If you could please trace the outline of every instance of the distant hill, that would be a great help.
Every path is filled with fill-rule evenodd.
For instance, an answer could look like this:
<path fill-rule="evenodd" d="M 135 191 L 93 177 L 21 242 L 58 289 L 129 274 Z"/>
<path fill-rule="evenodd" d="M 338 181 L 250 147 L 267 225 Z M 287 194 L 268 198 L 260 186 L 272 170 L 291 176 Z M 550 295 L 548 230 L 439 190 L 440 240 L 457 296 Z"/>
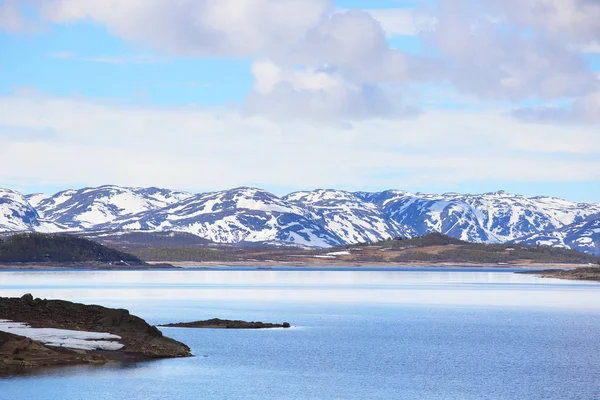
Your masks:
<path fill-rule="evenodd" d="M 554 263 L 577 264 L 596 264 L 600 262 L 600 257 L 569 249 L 540 245 L 529 245 L 516 243 L 510 244 L 494 244 L 472 243 L 453 238 L 439 233 L 432 233 L 424 236 L 410 239 L 399 239 L 362 245 L 347 246 L 352 260 L 370 261 L 403 262 L 427 262 L 438 263 L 442 262 L 463 263 L 508 263 Z"/>
<path fill-rule="evenodd" d="M 111 263 L 117 262 L 142 263 L 140 259 L 135 256 L 115 250 L 89 240 L 68 235 L 60 234 L 25 233 L 27 234 L 17 234 L 4 239 L 0 239 L 0 262 L 82 262 L 89 261 Z"/>
<path fill-rule="evenodd" d="M 398 238 L 384 241 L 343 246 L 326 249 L 302 249 L 267 245 L 246 247 L 232 246 L 201 247 L 167 246 L 161 247 L 131 248 L 131 252 L 145 261 L 227 262 L 258 263 L 289 265 L 360 265 L 371 264 L 392 265 L 429 264 L 434 265 L 447 264 L 460 265 L 483 264 L 509 265 L 538 264 L 600 264 L 600 257 L 569 249 L 538 245 L 514 244 L 494 244 L 472 243 L 453 238 L 439 233 L 433 233 L 410 239 Z"/>

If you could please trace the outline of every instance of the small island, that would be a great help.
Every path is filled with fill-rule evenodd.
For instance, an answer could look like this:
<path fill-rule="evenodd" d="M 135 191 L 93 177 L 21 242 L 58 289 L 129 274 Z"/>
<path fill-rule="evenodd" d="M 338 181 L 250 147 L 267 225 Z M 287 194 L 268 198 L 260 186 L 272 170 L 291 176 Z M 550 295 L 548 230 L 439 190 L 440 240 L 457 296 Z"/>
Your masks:
<path fill-rule="evenodd" d="M 282 328 L 290 328 L 291 325 L 287 322 L 280 324 L 259 322 L 248 322 L 240 320 L 225 320 L 217 318 L 212 319 L 185 323 L 184 322 L 161 325 L 161 327 L 195 328 L 216 329 L 259 329 Z"/>

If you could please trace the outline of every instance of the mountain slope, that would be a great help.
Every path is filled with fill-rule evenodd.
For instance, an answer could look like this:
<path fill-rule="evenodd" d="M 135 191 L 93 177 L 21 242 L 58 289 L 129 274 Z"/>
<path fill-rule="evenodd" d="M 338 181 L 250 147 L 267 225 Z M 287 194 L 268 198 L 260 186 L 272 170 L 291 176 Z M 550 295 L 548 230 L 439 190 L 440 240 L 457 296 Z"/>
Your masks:
<path fill-rule="evenodd" d="M 23 195 L 13 190 L 0 188 L 0 232 L 7 231 L 31 231 L 48 232 L 61 230 L 56 224 L 41 219 L 37 211 L 31 205 Z"/>
<path fill-rule="evenodd" d="M 104 227 L 113 229 L 160 230 L 171 230 L 191 233 L 215 242 L 228 243 L 251 242 L 281 242 L 313 247 L 324 247 L 342 244 L 345 242 L 321 226 L 306 209 L 286 202 L 270 193 L 260 189 L 242 187 L 230 190 L 193 196 L 181 202 L 155 211 L 140 213 L 132 216 L 120 218 Z"/>
<path fill-rule="evenodd" d="M 108 185 L 95 188 L 86 188 L 78 190 L 67 190 L 37 201 L 37 211 L 45 218 L 51 220 L 70 229 L 92 229 L 99 225 L 108 223 L 120 217 L 158 209 L 181 201 L 193 196 L 189 193 L 155 188 L 128 188 Z"/>
<path fill-rule="evenodd" d="M 556 230 L 542 232 L 533 234 L 516 240 L 515 242 L 533 245 L 544 245 L 548 246 L 568 248 L 591 254 L 600 256 L 600 214 L 586 218 L 586 220 L 572 224 Z"/>
<path fill-rule="evenodd" d="M 405 227 L 393 220 L 387 219 L 375 204 L 363 200 L 353 193 L 339 190 L 323 190 L 319 189 L 311 192 L 296 192 L 283 197 L 281 199 L 301 207 L 305 207 L 321 220 L 324 227 L 329 231 L 335 234 L 347 244 L 361 243 L 379 241 L 396 237 L 411 237 L 413 233 L 412 229 Z"/>
<path fill-rule="evenodd" d="M 500 243 L 549 229 L 558 229 L 570 224 L 584 220 L 589 215 L 600 212 L 600 204 L 575 203 L 559 199 L 546 197 L 528 197 L 500 192 L 471 195 L 451 193 L 441 195 L 420 193 L 414 194 L 403 191 L 388 191 L 375 194 L 362 193 L 361 197 L 377 205 L 389 219 L 412 228 L 420 235 L 437 232 L 471 242 Z"/>

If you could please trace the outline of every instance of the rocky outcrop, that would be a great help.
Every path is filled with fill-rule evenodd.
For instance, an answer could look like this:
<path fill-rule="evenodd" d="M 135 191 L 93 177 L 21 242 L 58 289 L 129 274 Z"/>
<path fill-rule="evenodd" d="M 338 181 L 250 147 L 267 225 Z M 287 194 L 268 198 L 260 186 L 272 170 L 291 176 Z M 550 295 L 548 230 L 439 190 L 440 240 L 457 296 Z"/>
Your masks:
<path fill-rule="evenodd" d="M 213 319 L 183 323 L 184 322 L 167 324 L 161 326 L 168 327 L 195 328 L 231 329 L 257 329 L 280 328 L 289 328 L 290 324 L 287 322 L 280 324 L 257 322 L 249 322 L 238 320 L 224 320 L 217 318 Z"/>
<path fill-rule="evenodd" d="M 191 356 L 190 349 L 184 344 L 164 336 L 160 330 L 138 317 L 130 314 L 126 309 L 113 309 L 95 305 L 87 305 L 58 300 L 34 299 L 32 295 L 28 294 L 20 298 L 0 298 L 0 319 L 26 323 L 34 328 L 51 328 L 93 332 L 105 332 L 120 336 L 119 342 L 125 346 L 119 351 L 106 351 L 101 353 L 107 360 L 135 360 Z M 16 353 L 43 352 L 49 354 L 47 359 L 51 360 L 54 356 L 46 351 L 47 347 L 37 342 L 26 338 L 16 339 L 15 335 L 2 334 L 5 341 L 0 350 L 0 356 L 5 363 L 15 357 L 15 349 L 20 349 Z M 75 352 L 82 356 L 80 362 L 89 362 L 87 357 L 93 353 Z M 101 358 L 95 360 L 100 362 Z"/>

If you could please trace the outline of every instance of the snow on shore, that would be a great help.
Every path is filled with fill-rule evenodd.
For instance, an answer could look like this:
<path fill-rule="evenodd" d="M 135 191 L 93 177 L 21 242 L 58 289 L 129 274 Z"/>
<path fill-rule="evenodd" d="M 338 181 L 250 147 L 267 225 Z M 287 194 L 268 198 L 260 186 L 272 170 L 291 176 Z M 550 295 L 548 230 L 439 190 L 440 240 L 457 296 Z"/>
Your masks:
<path fill-rule="evenodd" d="M 124 345 L 114 340 L 122 339 L 121 337 L 110 333 L 78 331 L 49 328 L 33 328 L 24 323 L 10 321 L 0 319 L 0 331 L 22 336 L 39 341 L 45 345 L 57 347 L 64 347 L 72 349 L 91 350 L 108 350 L 113 351 L 121 349 Z"/>

